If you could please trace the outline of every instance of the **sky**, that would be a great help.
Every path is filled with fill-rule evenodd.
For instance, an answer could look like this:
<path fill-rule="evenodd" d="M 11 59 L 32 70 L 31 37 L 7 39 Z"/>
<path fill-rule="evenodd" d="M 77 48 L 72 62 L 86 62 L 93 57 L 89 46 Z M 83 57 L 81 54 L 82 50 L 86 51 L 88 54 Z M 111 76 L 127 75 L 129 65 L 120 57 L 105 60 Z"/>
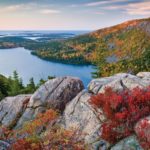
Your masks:
<path fill-rule="evenodd" d="M 107 27 L 129 20 L 141 18 L 146 18 L 150 17 L 150 0 L 0 0 L 0 30 L 94 30 L 102 28 Z"/>

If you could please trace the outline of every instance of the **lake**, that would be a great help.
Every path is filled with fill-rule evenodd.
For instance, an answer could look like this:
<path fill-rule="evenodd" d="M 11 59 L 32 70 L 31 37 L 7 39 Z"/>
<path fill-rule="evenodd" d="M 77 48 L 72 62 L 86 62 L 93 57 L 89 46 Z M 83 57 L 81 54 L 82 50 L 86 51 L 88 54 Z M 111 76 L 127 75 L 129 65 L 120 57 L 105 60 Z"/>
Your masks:
<path fill-rule="evenodd" d="M 53 62 L 43 60 L 33 55 L 32 56 L 30 51 L 23 48 L 15 48 L 13 49 L 0 49 L 0 74 L 2 74 L 8 77 L 8 76 L 12 75 L 13 71 L 16 70 L 19 74 L 19 76 L 23 79 L 23 83 L 25 84 L 28 83 L 29 79 L 32 77 L 33 77 L 35 82 L 37 83 L 41 78 L 46 79 L 47 79 L 48 76 L 54 76 L 58 77 L 63 76 L 72 76 L 79 77 L 83 82 L 86 87 L 92 78 L 91 75 L 92 72 L 94 72 L 93 66 L 89 65 L 90 66 L 83 66 L 71 65 Z"/>

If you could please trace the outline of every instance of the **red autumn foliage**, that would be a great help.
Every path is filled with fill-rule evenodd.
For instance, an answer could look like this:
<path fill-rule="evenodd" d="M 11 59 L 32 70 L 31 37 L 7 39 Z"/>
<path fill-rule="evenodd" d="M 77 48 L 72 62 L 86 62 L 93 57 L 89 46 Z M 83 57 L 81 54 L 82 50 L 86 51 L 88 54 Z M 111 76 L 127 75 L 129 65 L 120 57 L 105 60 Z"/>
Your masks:
<path fill-rule="evenodd" d="M 148 150 L 150 147 L 150 119 L 146 118 L 143 119 L 137 123 L 136 127 L 135 128 L 136 133 L 140 141 L 140 143 L 144 149 Z"/>
<path fill-rule="evenodd" d="M 13 144 L 10 150 L 56 150 L 61 149 L 66 150 L 70 149 L 75 150 L 85 150 L 87 149 L 83 141 L 78 139 L 79 137 L 79 136 L 76 132 L 65 130 L 60 128 L 56 128 L 54 127 L 49 130 L 47 134 L 37 140 L 37 139 L 27 138 L 19 139 Z"/>
<path fill-rule="evenodd" d="M 36 142 L 35 144 L 33 141 L 29 141 L 26 139 L 20 139 L 18 140 L 12 145 L 11 150 L 42 150 L 42 148 L 41 144 Z"/>
<path fill-rule="evenodd" d="M 25 132 L 32 135 L 33 134 L 37 134 L 37 131 L 40 129 L 38 128 L 45 127 L 53 121 L 54 121 L 56 120 L 58 116 L 57 112 L 51 109 L 48 110 L 44 113 L 40 113 L 37 117 L 37 118 L 31 121 L 24 125 L 24 127 L 22 131 L 23 132 Z"/>
<path fill-rule="evenodd" d="M 26 123 L 25 124 L 22 129 L 14 130 L 9 132 L 9 129 L 7 132 L 7 128 L 4 128 L 4 135 L 3 140 L 9 139 L 13 139 L 14 141 L 11 146 L 10 149 L 11 150 L 54 150 L 61 149 L 66 150 L 70 149 L 81 150 L 86 150 L 86 146 L 83 140 L 79 140 L 79 137 L 82 135 L 79 135 L 77 131 L 69 130 L 69 131 L 62 128 L 56 125 L 55 124 L 56 120 L 58 117 L 58 113 L 55 111 L 51 109 L 49 110 L 48 110 L 44 113 L 40 114 L 33 120 Z"/>
<path fill-rule="evenodd" d="M 75 130 L 76 131 L 70 130 L 66 130 L 57 126 L 52 128 L 47 132 L 47 133 L 42 140 L 43 140 L 43 150 L 58 150 L 56 149 L 60 150 L 58 149 L 67 150 L 86 150 L 87 148 L 83 140 L 79 139 L 79 138 L 81 135 Z"/>
<path fill-rule="evenodd" d="M 110 88 L 105 89 L 105 93 L 101 93 L 97 95 L 92 97 L 90 101 L 92 105 L 96 108 L 101 108 L 106 116 L 107 120 L 102 126 L 102 138 L 110 142 L 110 143 L 114 143 L 127 136 L 133 133 L 134 131 L 134 125 L 142 118 L 149 115 L 150 113 L 150 87 L 146 88 L 148 89 L 144 89 L 136 88 L 132 90 L 131 91 L 127 90 L 120 92 L 115 92 Z"/>
<path fill-rule="evenodd" d="M 11 130 L 5 127 L 0 127 L 0 140 L 7 140 L 8 139 L 10 134 L 11 134 Z"/>

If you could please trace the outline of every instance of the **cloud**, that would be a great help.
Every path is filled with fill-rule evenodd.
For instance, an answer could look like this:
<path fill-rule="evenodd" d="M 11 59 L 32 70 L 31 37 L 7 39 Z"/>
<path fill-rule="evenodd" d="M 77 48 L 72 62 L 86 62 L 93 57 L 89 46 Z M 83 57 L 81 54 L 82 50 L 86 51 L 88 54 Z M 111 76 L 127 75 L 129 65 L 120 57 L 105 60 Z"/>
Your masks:
<path fill-rule="evenodd" d="M 89 6 L 90 7 L 103 5 L 108 4 L 113 4 L 114 3 L 125 2 L 129 0 L 107 0 L 105 1 L 91 2 L 84 4 L 84 6 Z"/>
<path fill-rule="evenodd" d="M 29 12 L 29 11 L 33 13 L 33 12 L 43 14 L 47 15 L 45 14 L 57 14 L 61 12 L 58 10 L 48 8 L 51 6 L 47 5 L 42 5 L 40 6 L 34 3 L 30 3 L 28 4 L 29 5 L 25 4 L 11 5 L 3 7 L 0 7 L 0 12 L 3 13 L 9 13 L 9 14 L 17 12 L 16 13 L 20 12 L 18 13 L 25 11 L 25 12 Z"/>
<path fill-rule="evenodd" d="M 99 7 L 104 10 L 108 10 L 112 11 L 116 10 L 114 11 L 120 10 L 125 13 L 129 15 L 150 15 L 150 1 L 146 1 L 142 2 L 134 2 L 133 4 L 133 2 L 122 4 L 124 5 L 113 3 L 110 5 L 111 4 L 104 6 Z"/>
<path fill-rule="evenodd" d="M 6 11 L 15 11 L 19 9 L 22 9 L 22 5 L 15 5 L 13 6 L 9 6 L 4 8 L 3 10 Z"/>
<path fill-rule="evenodd" d="M 80 6 L 77 4 L 72 4 L 68 6 L 71 7 L 72 7 L 72 8 Z"/>
<path fill-rule="evenodd" d="M 89 7 L 94 6 L 99 6 L 100 5 L 109 3 L 109 1 L 101 1 L 99 2 L 92 2 L 84 4 L 84 6 L 91 6 Z"/>
<path fill-rule="evenodd" d="M 106 10 L 112 10 L 125 9 L 125 6 L 117 5 L 112 5 L 114 6 L 111 6 L 101 7 Z"/>
<path fill-rule="evenodd" d="M 72 4 L 68 6 L 71 7 L 92 7 L 96 6 L 107 5 L 108 4 L 109 5 L 110 4 L 122 2 L 126 2 L 129 0 L 100 0 L 102 1 L 92 2 L 85 3 L 79 4 Z"/>
<path fill-rule="evenodd" d="M 130 4 L 129 4 L 127 8 L 126 6 L 126 12 L 131 15 L 150 15 L 150 0 L 149 2 L 147 1 L 143 2 L 142 2 Z"/>
<path fill-rule="evenodd" d="M 49 9 L 44 9 L 39 11 L 41 12 L 39 13 L 44 14 L 57 14 L 61 12 L 59 10 Z"/>
<path fill-rule="evenodd" d="M 33 3 L 28 3 L 30 4 L 20 4 L 14 5 L 2 6 L 4 7 L 0 6 L 0 12 L 10 13 L 13 12 L 24 11 L 31 10 L 31 11 L 35 9 L 36 7 L 37 9 L 37 4 Z"/>
<path fill-rule="evenodd" d="M 21 5 L 12 5 L 4 7 L 0 7 L 0 12 L 14 12 L 20 10 L 26 9 L 26 6 L 23 4 L 19 4 Z"/>
<path fill-rule="evenodd" d="M 105 12 L 96 11 L 98 12 L 94 12 L 94 14 L 101 15 L 105 14 L 103 13 Z"/>

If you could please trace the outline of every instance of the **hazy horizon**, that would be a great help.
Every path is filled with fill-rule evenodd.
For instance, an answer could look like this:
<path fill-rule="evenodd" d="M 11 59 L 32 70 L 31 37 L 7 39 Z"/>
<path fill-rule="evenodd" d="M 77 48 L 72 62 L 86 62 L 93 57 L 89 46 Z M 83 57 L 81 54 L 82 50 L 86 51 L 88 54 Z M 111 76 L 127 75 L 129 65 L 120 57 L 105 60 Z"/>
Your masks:
<path fill-rule="evenodd" d="M 65 29 L 60 29 L 62 28 L 58 29 L 0 29 L 0 32 L 11 31 L 20 31 L 25 32 L 30 31 L 28 32 L 33 31 L 53 31 L 56 32 L 54 31 L 59 32 L 57 31 L 63 32 L 68 31 L 66 32 L 71 31 L 69 32 L 73 31 L 77 31 L 90 32 L 101 29 L 105 28 L 109 27 L 107 28 L 123 23 L 129 21 L 139 19 L 141 19 L 146 18 L 144 19 L 150 18 L 150 17 L 144 17 L 140 18 L 129 19 L 116 23 L 115 23 L 111 25 L 105 26 L 100 28 L 90 29 L 67 29 L 69 30 Z"/>

